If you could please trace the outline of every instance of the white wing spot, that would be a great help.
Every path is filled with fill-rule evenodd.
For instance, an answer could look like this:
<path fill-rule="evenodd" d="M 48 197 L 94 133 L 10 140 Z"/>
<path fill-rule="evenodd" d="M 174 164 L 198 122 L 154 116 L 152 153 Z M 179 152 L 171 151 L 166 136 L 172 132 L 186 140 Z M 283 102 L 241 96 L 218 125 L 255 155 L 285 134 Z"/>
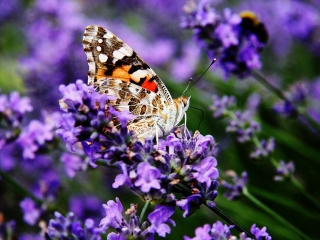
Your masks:
<path fill-rule="evenodd" d="M 146 78 L 147 76 L 151 77 L 149 71 L 147 70 L 140 70 L 142 69 L 135 71 L 134 73 L 130 74 L 131 79 L 136 82 L 139 83 L 141 78 Z"/>
<path fill-rule="evenodd" d="M 117 50 L 113 52 L 113 56 L 115 61 L 117 61 L 117 59 L 121 59 L 126 55 L 124 54 L 123 53 L 118 51 L 119 50 Z"/>
<path fill-rule="evenodd" d="M 129 57 L 132 56 L 133 52 L 133 51 L 128 45 L 124 44 L 123 47 L 121 47 L 118 51 Z"/>
<path fill-rule="evenodd" d="M 110 32 L 106 32 L 103 37 L 103 38 L 107 38 L 108 39 L 113 38 L 114 35 Z"/>
<path fill-rule="evenodd" d="M 98 52 L 99 50 L 99 53 L 102 49 L 101 46 L 97 46 L 96 48 Z"/>
<path fill-rule="evenodd" d="M 104 54 L 99 54 L 99 61 L 104 63 L 105 62 L 108 60 L 108 56 Z"/>
<path fill-rule="evenodd" d="M 104 41 L 102 39 L 98 39 L 98 42 L 101 43 Z"/>

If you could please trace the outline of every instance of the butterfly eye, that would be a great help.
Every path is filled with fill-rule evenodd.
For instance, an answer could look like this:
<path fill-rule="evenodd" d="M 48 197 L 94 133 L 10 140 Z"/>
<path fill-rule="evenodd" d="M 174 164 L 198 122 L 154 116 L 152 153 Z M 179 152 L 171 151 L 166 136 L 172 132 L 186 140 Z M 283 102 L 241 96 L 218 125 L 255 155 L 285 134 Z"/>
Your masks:
<path fill-rule="evenodd" d="M 190 98 L 192 97 L 183 97 L 182 100 L 183 107 L 184 109 L 188 109 L 189 108 Z"/>

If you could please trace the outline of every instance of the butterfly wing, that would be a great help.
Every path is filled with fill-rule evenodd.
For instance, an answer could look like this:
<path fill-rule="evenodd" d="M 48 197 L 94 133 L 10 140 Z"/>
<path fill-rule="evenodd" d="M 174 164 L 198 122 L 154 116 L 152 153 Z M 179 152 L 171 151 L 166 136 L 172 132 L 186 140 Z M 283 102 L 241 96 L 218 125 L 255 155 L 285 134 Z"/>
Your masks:
<path fill-rule="evenodd" d="M 88 80 L 89 85 L 94 85 L 96 91 L 112 96 L 116 97 L 110 104 L 118 111 L 128 110 L 137 117 L 128 123 L 128 129 L 134 131 L 141 141 L 146 137 L 155 137 L 156 123 L 161 128 L 169 118 L 166 109 L 170 106 L 174 105 L 171 95 L 161 80 L 155 73 L 131 48 L 115 35 L 101 26 L 91 25 L 86 28 L 83 39 L 83 45 L 87 58 L 89 67 Z"/>
<path fill-rule="evenodd" d="M 88 81 L 89 86 L 93 84 L 95 88 L 99 87 L 105 78 L 110 77 L 116 79 L 120 79 L 125 82 L 129 82 L 135 84 L 158 94 L 166 100 L 169 105 L 173 104 L 172 97 L 162 81 L 148 65 L 126 44 L 114 34 L 100 26 L 94 25 L 90 25 L 85 30 L 83 38 L 83 44 L 84 50 L 87 56 L 89 66 Z"/>

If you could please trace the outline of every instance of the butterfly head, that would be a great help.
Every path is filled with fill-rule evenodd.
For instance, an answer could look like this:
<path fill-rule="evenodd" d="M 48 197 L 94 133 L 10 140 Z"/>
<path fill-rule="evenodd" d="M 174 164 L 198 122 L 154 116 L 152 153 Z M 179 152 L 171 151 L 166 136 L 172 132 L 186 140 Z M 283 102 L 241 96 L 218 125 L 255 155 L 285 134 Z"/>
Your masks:
<path fill-rule="evenodd" d="M 190 100 L 191 96 L 188 97 L 182 96 L 174 100 L 175 104 L 177 109 L 176 118 L 174 125 L 177 125 L 182 119 L 185 113 L 188 109 L 189 108 Z"/>

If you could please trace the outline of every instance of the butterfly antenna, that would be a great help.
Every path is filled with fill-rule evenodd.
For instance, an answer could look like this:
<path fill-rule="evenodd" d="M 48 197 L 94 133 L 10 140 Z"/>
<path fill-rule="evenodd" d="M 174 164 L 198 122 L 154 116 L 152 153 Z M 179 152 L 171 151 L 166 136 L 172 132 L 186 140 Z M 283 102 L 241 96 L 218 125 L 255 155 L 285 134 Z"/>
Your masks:
<path fill-rule="evenodd" d="M 203 119 L 204 115 L 204 111 L 202 109 L 195 107 L 189 106 L 189 108 L 191 108 L 201 111 L 201 118 L 199 123 L 197 129 L 199 129 Z"/>
<path fill-rule="evenodd" d="M 182 96 L 185 96 L 185 94 L 189 88 L 192 82 L 192 77 L 191 77 L 188 82 L 188 84 L 186 88 L 182 94 Z"/>
<path fill-rule="evenodd" d="M 190 81 L 192 81 L 192 78 L 190 78 L 188 85 L 186 89 L 183 93 L 182 96 L 185 96 L 186 92 L 199 81 L 210 68 L 216 61 L 218 59 L 214 58 L 210 64 L 202 74 L 199 78 L 190 85 Z"/>

